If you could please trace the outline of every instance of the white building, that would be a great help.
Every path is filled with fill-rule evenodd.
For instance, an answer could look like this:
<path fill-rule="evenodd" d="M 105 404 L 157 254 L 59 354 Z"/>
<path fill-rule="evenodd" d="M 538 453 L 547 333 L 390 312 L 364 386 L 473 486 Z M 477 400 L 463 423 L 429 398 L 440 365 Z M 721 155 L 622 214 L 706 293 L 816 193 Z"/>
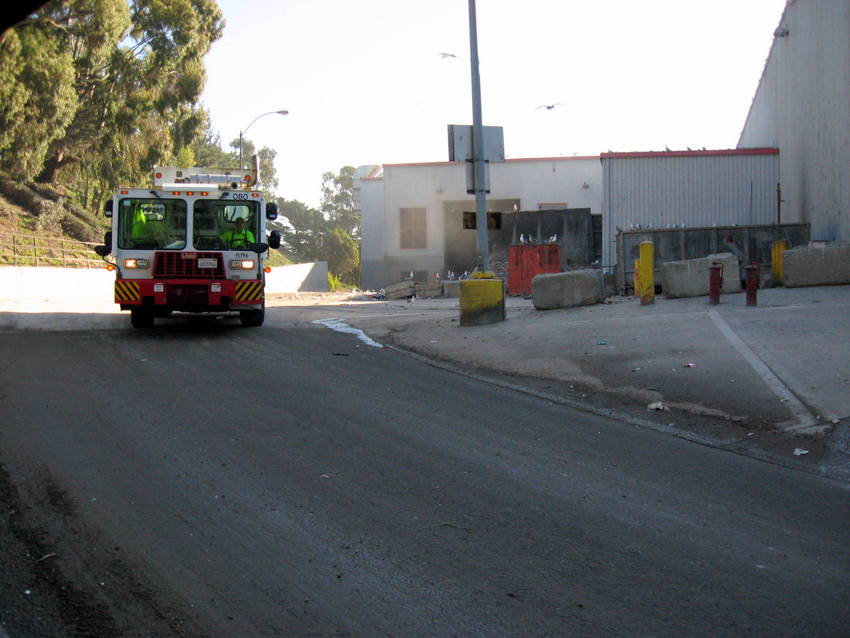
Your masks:
<path fill-rule="evenodd" d="M 418 280 L 431 279 L 438 273 L 445 277 L 449 269 L 459 273 L 476 267 L 475 229 L 470 223 L 470 214 L 476 210 L 474 196 L 466 193 L 465 165 L 454 161 L 416 164 L 386 164 L 380 176 L 371 167 L 364 168 L 355 183 L 362 218 L 361 287 L 374 290 L 398 281 L 406 273 L 413 272 Z M 487 196 L 488 212 L 492 213 L 490 236 L 492 258 L 498 260 L 507 244 L 518 241 L 519 235 L 555 234 L 564 239 L 560 227 L 551 229 L 528 215 L 538 211 L 580 211 L 591 216 L 601 216 L 602 172 L 599 156 L 520 159 L 490 163 L 491 192 Z"/>
<path fill-rule="evenodd" d="M 850 0 L 789 0 L 774 34 L 774 40 L 739 141 L 739 147 L 770 146 L 780 148 L 781 222 L 810 222 L 812 239 L 826 242 L 850 241 L 850 94 Z"/>

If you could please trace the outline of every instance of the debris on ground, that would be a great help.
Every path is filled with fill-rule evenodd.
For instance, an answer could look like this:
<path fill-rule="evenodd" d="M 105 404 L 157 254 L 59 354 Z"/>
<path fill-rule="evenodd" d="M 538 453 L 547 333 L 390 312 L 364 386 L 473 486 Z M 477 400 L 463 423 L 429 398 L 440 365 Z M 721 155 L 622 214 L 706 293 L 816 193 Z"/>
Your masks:
<path fill-rule="evenodd" d="M 669 411 L 669 407 L 662 402 L 658 401 L 659 402 L 654 402 L 650 403 L 647 407 L 648 410 L 659 411 Z"/>

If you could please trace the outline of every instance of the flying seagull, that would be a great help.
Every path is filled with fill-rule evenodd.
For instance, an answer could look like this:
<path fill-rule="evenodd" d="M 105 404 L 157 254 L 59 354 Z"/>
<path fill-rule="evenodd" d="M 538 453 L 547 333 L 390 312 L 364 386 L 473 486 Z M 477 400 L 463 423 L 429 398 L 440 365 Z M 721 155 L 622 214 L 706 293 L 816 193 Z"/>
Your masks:
<path fill-rule="evenodd" d="M 442 59 L 449 58 L 458 58 L 455 54 L 447 52 L 439 52 L 440 55 Z"/>
<path fill-rule="evenodd" d="M 554 103 L 549 105 L 545 105 L 537 106 L 535 110 L 543 109 L 544 108 L 548 110 L 552 110 L 553 109 L 557 106 L 564 105 L 566 105 L 566 103 Z"/>

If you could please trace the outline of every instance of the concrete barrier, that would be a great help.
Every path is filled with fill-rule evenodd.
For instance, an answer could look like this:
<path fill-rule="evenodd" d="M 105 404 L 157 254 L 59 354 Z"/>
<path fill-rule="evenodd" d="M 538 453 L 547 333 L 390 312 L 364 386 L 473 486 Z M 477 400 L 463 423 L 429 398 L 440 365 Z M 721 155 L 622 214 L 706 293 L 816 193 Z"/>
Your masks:
<path fill-rule="evenodd" d="M 536 275 L 531 282 L 533 303 L 535 308 L 539 310 L 589 305 L 601 302 L 604 298 L 604 282 L 602 269 L 584 269 L 573 271 Z"/>
<path fill-rule="evenodd" d="M 387 285 L 384 289 L 384 292 L 386 299 L 391 300 L 406 299 L 412 297 L 415 293 L 415 283 L 411 280 L 408 280 Z"/>
<path fill-rule="evenodd" d="M 417 298 L 437 298 L 443 296 L 443 287 L 441 282 L 430 282 L 426 283 L 415 283 L 415 294 Z"/>
<path fill-rule="evenodd" d="M 23 300 L 46 299 L 54 300 L 65 299 L 84 301 L 113 300 L 115 273 L 102 268 L 97 269 L 49 267 L 19 267 L 5 266 L 0 268 L 0 299 L 12 299 Z"/>
<path fill-rule="evenodd" d="M 266 276 L 266 293 L 319 292 L 328 292 L 328 271 L 327 262 L 312 262 L 307 263 L 275 267 Z"/>
<path fill-rule="evenodd" d="M 784 283 L 786 287 L 850 284 L 850 245 L 843 244 L 816 248 L 800 247 L 787 250 L 783 252 L 784 272 Z"/>
<path fill-rule="evenodd" d="M 459 297 L 460 293 L 460 289 L 459 288 L 460 284 L 460 280 L 443 280 L 443 297 Z"/>
<path fill-rule="evenodd" d="M 668 298 L 690 297 L 707 295 L 709 291 L 709 267 L 714 261 L 723 264 L 723 285 L 720 293 L 734 293 L 741 292 L 740 270 L 738 258 L 730 253 L 721 253 L 702 258 L 679 261 L 671 261 L 661 264 L 661 283 L 663 295 Z"/>

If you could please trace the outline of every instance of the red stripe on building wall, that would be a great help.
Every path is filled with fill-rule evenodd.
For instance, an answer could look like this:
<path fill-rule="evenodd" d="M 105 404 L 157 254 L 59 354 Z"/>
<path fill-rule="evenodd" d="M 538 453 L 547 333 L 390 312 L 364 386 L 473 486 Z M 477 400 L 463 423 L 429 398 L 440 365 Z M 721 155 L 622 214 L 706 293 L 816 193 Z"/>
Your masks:
<path fill-rule="evenodd" d="M 625 158 L 654 158 L 677 157 L 710 156 L 758 155 L 774 155 L 779 154 L 779 149 L 775 148 L 745 148 L 741 149 L 700 150 L 692 151 L 660 151 L 638 152 L 615 152 L 601 153 L 600 159 Z"/>

